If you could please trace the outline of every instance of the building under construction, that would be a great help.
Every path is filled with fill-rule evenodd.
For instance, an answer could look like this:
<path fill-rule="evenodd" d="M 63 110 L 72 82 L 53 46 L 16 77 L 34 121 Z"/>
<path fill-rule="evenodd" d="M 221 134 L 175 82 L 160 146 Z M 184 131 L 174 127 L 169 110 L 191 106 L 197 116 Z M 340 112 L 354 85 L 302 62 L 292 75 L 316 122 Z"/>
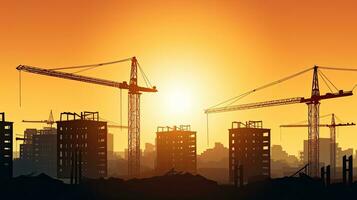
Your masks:
<path fill-rule="evenodd" d="M 22 138 L 18 138 L 17 136 L 16 140 L 22 140 L 23 142 L 23 144 L 20 144 L 20 159 L 23 160 L 33 160 L 33 147 L 32 143 L 33 139 L 33 135 L 36 135 L 37 133 L 37 129 L 30 128 L 32 129 L 26 129 L 24 132 L 24 137 Z"/>
<path fill-rule="evenodd" d="M 11 122 L 5 121 L 5 113 L 0 113 L 0 165 L 0 180 L 3 179 L 8 179 L 12 177 L 13 173 L 13 164 L 12 160 L 13 156 L 12 157 L 13 139 L 13 122 Z"/>
<path fill-rule="evenodd" d="M 99 121 L 99 112 L 84 112 L 80 114 L 67 112 L 62 114 L 61 112 L 60 121 L 57 121 L 57 174 L 58 178 L 68 178 L 79 177 L 98 178 L 107 176 L 107 122 Z"/>
<path fill-rule="evenodd" d="M 265 178 L 270 177 L 270 129 L 263 128 L 262 121 L 249 121 L 245 123 L 239 122 L 232 122 L 232 126 L 229 130 L 229 180 L 233 183 L 237 175 L 236 170 L 242 167 L 243 174 L 238 175 L 243 177 L 243 182 L 245 183 Z"/>
<path fill-rule="evenodd" d="M 179 127 L 174 126 L 173 128 L 169 127 L 158 127 L 156 135 L 156 151 L 157 149 L 156 167 L 157 173 L 162 174 L 172 170 L 185 172 L 196 173 L 197 160 L 196 155 L 196 132 L 192 131 L 191 130 L 189 125 L 182 125 Z"/>
<path fill-rule="evenodd" d="M 24 144 L 20 144 L 20 162 L 28 166 L 16 166 L 16 171 L 21 174 L 35 173 L 44 173 L 55 178 L 57 174 L 57 132 L 56 128 L 49 127 L 45 127 L 42 129 L 26 129 L 24 132 L 24 138 L 16 137 L 16 140 L 22 140 Z"/>

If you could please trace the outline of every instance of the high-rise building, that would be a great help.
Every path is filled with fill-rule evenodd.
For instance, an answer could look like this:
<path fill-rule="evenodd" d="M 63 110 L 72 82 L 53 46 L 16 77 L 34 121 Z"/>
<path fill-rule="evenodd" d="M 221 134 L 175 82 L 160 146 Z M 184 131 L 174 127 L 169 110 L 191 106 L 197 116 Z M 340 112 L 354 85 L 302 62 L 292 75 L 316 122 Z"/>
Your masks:
<path fill-rule="evenodd" d="M 156 149 L 157 153 L 156 160 L 156 167 L 157 173 L 162 174 L 172 170 L 185 172 L 196 173 L 197 164 L 196 147 L 196 132 L 192 131 L 191 130 L 189 125 L 182 125 L 179 127 L 174 126 L 173 128 L 167 127 L 158 127 L 156 135 Z"/>
<path fill-rule="evenodd" d="M 232 122 L 232 126 L 229 130 L 229 178 L 230 182 L 234 182 L 235 172 L 241 165 L 243 168 L 243 176 L 244 182 L 248 182 L 262 179 L 270 177 L 270 129 L 263 128 L 262 121 L 249 121 L 245 123 L 239 122 Z"/>
<path fill-rule="evenodd" d="M 61 113 L 60 121 L 57 121 L 57 174 L 58 178 L 70 178 L 72 175 L 82 177 L 94 178 L 107 177 L 107 122 L 99 121 L 99 112 L 84 112 L 80 114 L 74 113 Z"/>
<path fill-rule="evenodd" d="M 5 113 L 0 113 L 0 179 L 8 179 L 12 177 L 13 173 L 13 163 L 12 158 L 13 158 L 12 154 L 13 144 L 13 122 L 5 121 Z"/>

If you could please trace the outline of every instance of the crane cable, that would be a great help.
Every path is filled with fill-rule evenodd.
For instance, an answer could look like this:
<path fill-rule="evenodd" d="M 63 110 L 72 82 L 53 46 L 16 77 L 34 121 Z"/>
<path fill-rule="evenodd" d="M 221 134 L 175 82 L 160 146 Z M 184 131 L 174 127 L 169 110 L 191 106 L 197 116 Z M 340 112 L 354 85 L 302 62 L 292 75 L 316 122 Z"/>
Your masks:
<path fill-rule="evenodd" d="M 78 73 L 89 70 L 99 67 L 107 65 L 110 65 L 122 62 L 130 61 L 133 58 L 125 58 L 127 59 L 115 60 L 117 61 L 106 62 L 93 64 L 74 66 L 67 67 L 51 68 L 46 70 L 51 70 L 55 71 L 60 70 L 75 69 L 86 68 L 81 70 L 80 70 L 73 73 Z M 22 104 L 22 80 L 21 69 L 19 72 L 19 105 L 21 108 Z"/>
<path fill-rule="evenodd" d="M 313 69 L 313 67 L 307 69 L 297 73 L 272 82 L 257 88 L 242 94 L 231 98 L 213 106 L 209 107 L 208 109 L 214 108 L 226 103 L 232 101 L 234 101 L 229 104 L 230 105 L 241 99 L 246 96 L 257 91 L 267 88 L 286 81 L 290 79 L 305 73 Z M 330 70 L 350 71 L 356 71 L 357 73 L 357 69 L 353 68 L 341 68 L 331 67 L 321 66 L 317 66 L 318 68 Z M 334 88 L 338 90 L 336 86 L 321 72 L 325 79 L 327 79 L 331 84 Z M 357 85 L 355 85 L 354 88 L 357 87 Z"/>
<path fill-rule="evenodd" d="M 47 69 L 50 70 L 54 70 L 52 71 L 61 70 L 74 69 L 83 68 L 98 67 L 106 65 L 110 65 L 122 62 L 130 61 L 133 58 L 128 58 L 119 60 L 116 61 L 106 62 L 94 64 L 83 65 L 75 66 L 65 67 L 53 68 Z"/>
<path fill-rule="evenodd" d="M 249 91 L 242 94 L 229 99 L 224 101 L 209 108 L 209 109 L 217 107 L 225 103 L 229 102 L 233 100 L 234 101 L 229 104 L 230 105 L 243 98 L 244 97 L 249 95 L 250 94 L 266 88 L 273 86 L 286 81 L 293 78 L 303 74 L 315 68 L 312 67 L 307 69 L 306 69 L 297 73 L 291 75 L 278 80 L 272 82 L 259 87 Z"/>
<path fill-rule="evenodd" d="M 19 72 L 19 105 L 21 108 L 22 102 L 22 80 L 21 69 Z"/>
<path fill-rule="evenodd" d="M 122 127 L 122 90 L 120 87 L 120 126 Z M 121 130 L 122 133 L 122 128 L 119 130 Z"/>
<path fill-rule="evenodd" d="M 333 92 L 331 88 L 325 79 L 324 76 L 323 77 L 321 73 L 319 69 L 318 73 L 328 88 L 331 92 Z"/>
<path fill-rule="evenodd" d="M 323 79 L 325 78 L 334 88 L 335 89 L 337 90 L 335 91 L 339 91 L 339 90 L 332 82 L 321 70 L 318 70 L 318 72 L 319 72 L 321 77 L 325 77 Z M 326 81 L 325 83 L 327 84 Z"/>
<path fill-rule="evenodd" d="M 143 70 L 140 65 L 139 62 L 137 62 L 139 69 L 141 73 L 142 77 L 144 80 L 147 87 L 152 87 L 151 83 Z"/>
<path fill-rule="evenodd" d="M 322 66 L 318 66 L 318 68 L 330 70 L 346 71 L 356 71 L 357 73 L 357 69 L 355 68 L 340 68 L 334 67 Z"/>
<path fill-rule="evenodd" d="M 115 64 L 118 63 L 130 61 L 133 58 L 125 58 L 127 59 L 123 59 L 115 61 L 101 63 L 84 65 L 74 66 L 66 67 L 52 68 L 47 70 L 51 70 L 55 71 L 59 70 L 78 69 L 82 69 L 74 72 L 73 73 L 73 74 L 77 74 L 82 72 L 94 69 L 102 66 Z M 137 62 L 139 69 L 147 87 L 152 87 L 152 85 L 145 73 L 138 62 Z"/>
<path fill-rule="evenodd" d="M 348 71 L 357 72 L 357 69 L 355 68 L 342 68 L 334 67 L 322 66 L 318 66 L 319 68 L 329 70 L 344 71 Z M 357 84 L 355 84 L 351 90 L 352 92 L 357 86 Z"/>
<path fill-rule="evenodd" d="M 357 86 L 357 84 L 355 84 L 351 90 L 352 92 Z"/>

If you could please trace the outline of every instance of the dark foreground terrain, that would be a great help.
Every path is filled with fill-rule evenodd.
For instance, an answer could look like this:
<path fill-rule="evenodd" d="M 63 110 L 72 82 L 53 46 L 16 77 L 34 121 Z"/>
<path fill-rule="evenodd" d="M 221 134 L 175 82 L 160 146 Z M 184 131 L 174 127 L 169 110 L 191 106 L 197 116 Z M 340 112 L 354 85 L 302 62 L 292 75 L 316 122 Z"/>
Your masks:
<path fill-rule="evenodd" d="M 313 180 L 307 177 L 294 178 L 290 177 L 269 180 L 253 183 L 241 188 L 237 189 L 231 186 L 219 185 L 215 182 L 198 175 L 184 174 L 175 174 L 155 177 L 144 179 L 134 179 L 126 181 L 112 178 L 106 179 L 89 179 L 83 180 L 81 185 L 73 185 L 65 184 L 61 181 L 49 177 L 43 174 L 36 176 L 21 176 L 8 181 L 4 181 L 0 183 L 0 199 L 21 199 L 25 200 L 33 199 L 37 200 L 42 199 L 54 200 L 61 199 L 98 199 L 102 200 L 111 199 L 140 199 L 144 200 L 153 199 L 181 199 L 179 200 L 190 199 L 194 200 L 201 199 L 240 199 L 244 200 L 257 199 L 273 199 L 277 200 L 282 199 L 287 199 L 291 200 L 296 199 L 345 199 L 343 198 L 357 199 L 357 185 L 356 183 L 351 186 L 345 186 L 341 184 L 333 184 L 328 187 L 323 187 L 319 180 Z"/>

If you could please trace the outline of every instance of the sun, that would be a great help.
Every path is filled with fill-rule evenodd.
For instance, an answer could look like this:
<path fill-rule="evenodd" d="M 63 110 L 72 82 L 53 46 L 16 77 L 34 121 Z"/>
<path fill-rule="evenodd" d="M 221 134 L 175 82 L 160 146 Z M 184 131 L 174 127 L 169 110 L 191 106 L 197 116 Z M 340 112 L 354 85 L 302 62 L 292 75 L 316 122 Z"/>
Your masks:
<path fill-rule="evenodd" d="M 189 113 L 192 107 L 192 97 L 190 93 L 186 90 L 180 89 L 177 88 L 177 89 L 172 90 L 168 96 L 167 100 L 167 104 L 169 111 L 173 114 L 185 114 Z"/>

